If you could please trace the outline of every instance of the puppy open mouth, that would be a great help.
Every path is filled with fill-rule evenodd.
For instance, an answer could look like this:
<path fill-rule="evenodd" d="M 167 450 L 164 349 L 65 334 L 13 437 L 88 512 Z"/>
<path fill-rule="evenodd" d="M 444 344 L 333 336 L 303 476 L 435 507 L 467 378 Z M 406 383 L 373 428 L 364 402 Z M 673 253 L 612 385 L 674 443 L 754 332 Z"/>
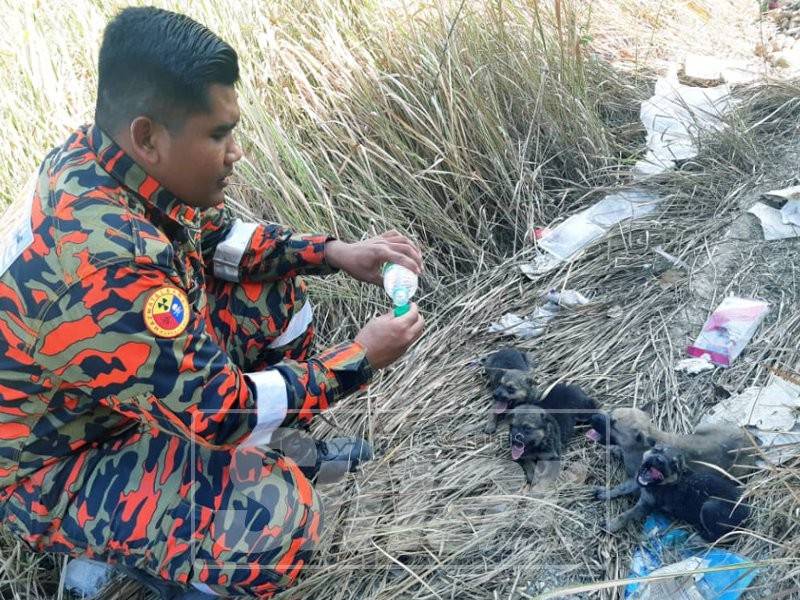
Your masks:
<path fill-rule="evenodd" d="M 663 481 L 664 477 L 663 473 L 655 467 L 651 466 L 644 466 L 639 470 L 638 479 L 639 484 L 645 486 Z"/>
<path fill-rule="evenodd" d="M 511 455 L 513 460 L 518 460 L 523 454 L 525 450 L 525 443 L 514 441 L 516 442 L 512 442 L 511 449 Z"/>
<path fill-rule="evenodd" d="M 587 438 L 594 442 L 599 442 L 602 438 L 601 434 L 595 429 L 594 430 L 593 428 L 588 431 L 585 434 Z"/>
<path fill-rule="evenodd" d="M 500 400 L 495 400 L 493 406 L 493 410 L 495 414 L 501 414 L 507 412 L 508 408 L 508 402 Z"/>

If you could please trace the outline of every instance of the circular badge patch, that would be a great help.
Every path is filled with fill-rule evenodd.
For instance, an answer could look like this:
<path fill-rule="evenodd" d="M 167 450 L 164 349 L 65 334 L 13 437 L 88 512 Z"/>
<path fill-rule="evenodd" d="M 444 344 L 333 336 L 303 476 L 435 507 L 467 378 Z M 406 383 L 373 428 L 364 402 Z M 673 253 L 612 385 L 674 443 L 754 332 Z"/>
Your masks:
<path fill-rule="evenodd" d="M 172 286 L 165 286 L 152 293 L 148 299 L 144 309 L 144 320 L 147 327 L 155 336 L 168 338 L 176 337 L 186 329 L 189 321 L 189 303 L 186 294 L 181 290 Z"/>

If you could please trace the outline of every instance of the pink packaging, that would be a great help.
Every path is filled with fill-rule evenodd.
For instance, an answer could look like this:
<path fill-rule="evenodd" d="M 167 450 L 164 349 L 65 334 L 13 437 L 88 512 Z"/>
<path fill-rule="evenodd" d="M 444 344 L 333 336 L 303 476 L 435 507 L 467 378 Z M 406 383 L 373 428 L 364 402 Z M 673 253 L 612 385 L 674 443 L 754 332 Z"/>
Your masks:
<path fill-rule="evenodd" d="M 712 362 L 720 366 L 728 367 L 742 351 L 751 338 L 769 310 L 768 303 L 756 300 L 734 297 L 732 296 L 724 299 L 715 311 L 708 318 L 694 344 L 688 347 L 687 351 L 690 356 L 701 358 L 705 356 Z"/>

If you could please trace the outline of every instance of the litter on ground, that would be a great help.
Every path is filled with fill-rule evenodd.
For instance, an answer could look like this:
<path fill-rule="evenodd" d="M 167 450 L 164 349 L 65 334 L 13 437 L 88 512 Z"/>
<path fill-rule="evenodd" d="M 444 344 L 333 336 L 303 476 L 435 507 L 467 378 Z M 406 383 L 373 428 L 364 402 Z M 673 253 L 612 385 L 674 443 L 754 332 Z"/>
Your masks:
<path fill-rule="evenodd" d="M 625 598 L 631 600 L 737 600 L 748 588 L 757 574 L 757 568 L 745 568 L 749 560 L 741 556 L 721 549 L 692 544 L 687 530 L 673 527 L 672 523 L 665 515 L 657 513 L 648 517 L 644 526 L 646 540 L 633 551 L 631 577 L 665 576 L 654 582 L 638 582 L 629 584 L 625 591 Z M 668 552 L 683 559 L 677 562 L 664 565 L 665 556 Z M 740 564 L 744 567 L 736 569 L 713 570 Z M 706 569 L 710 572 L 699 572 Z"/>
<path fill-rule="evenodd" d="M 582 294 L 574 290 L 560 290 L 550 289 L 543 297 L 545 301 L 543 305 L 536 308 L 530 316 L 522 317 L 514 313 L 507 313 L 500 318 L 499 322 L 490 324 L 488 328 L 489 332 L 515 336 L 521 339 L 527 339 L 539 336 L 543 334 L 547 325 L 563 307 L 574 307 L 588 304 L 589 300 Z"/>
<path fill-rule="evenodd" d="M 701 357 L 702 358 L 690 358 L 679 361 L 674 367 L 676 371 L 683 372 L 693 375 L 701 373 L 701 372 L 714 369 L 715 365 L 705 358 Z"/>
<path fill-rule="evenodd" d="M 800 227 L 786 223 L 784 215 L 782 211 L 771 207 L 763 203 L 758 202 L 747 211 L 758 218 L 761 223 L 765 240 L 770 241 L 800 237 Z M 796 213 L 792 212 L 791 218 L 797 218 Z"/>
<path fill-rule="evenodd" d="M 768 303 L 761 301 L 731 296 L 724 299 L 718 307 L 708 318 L 694 344 L 687 349 L 689 355 L 696 358 L 705 358 L 720 366 L 728 367 L 737 358 L 753 335 L 761 322 L 769 310 Z"/>
<path fill-rule="evenodd" d="M 678 161 L 689 160 L 698 154 L 696 139 L 700 132 L 712 129 L 721 130 L 724 125 L 721 117 L 731 108 L 730 87 L 726 84 L 710 87 L 695 87 L 681 84 L 678 79 L 677 68 L 673 67 L 669 74 L 657 80 L 653 96 L 642 103 L 640 117 L 647 131 L 647 153 L 644 159 L 637 162 L 634 168 L 634 178 L 640 178 L 673 169 Z"/>
<path fill-rule="evenodd" d="M 761 442 L 764 453 L 771 460 L 779 464 L 800 452 L 800 424 L 797 419 L 800 415 L 800 386 L 772 373 L 765 386 L 753 386 L 716 404 L 701 419 L 700 424 L 716 425 L 722 423 L 729 423 L 745 427 Z"/>

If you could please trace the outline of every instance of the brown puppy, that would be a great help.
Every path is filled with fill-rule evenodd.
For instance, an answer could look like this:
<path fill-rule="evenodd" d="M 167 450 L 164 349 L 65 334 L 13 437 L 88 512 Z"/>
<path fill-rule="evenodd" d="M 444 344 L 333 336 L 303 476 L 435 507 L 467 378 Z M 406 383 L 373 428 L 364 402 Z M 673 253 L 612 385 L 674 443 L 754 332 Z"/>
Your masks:
<path fill-rule="evenodd" d="M 538 394 L 533 373 L 535 362 L 532 354 L 521 352 L 513 348 L 506 347 L 498 350 L 481 360 L 489 385 L 493 393 L 493 404 L 486 424 L 483 429 L 484 433 L 490 434 L 495 432 L 499 421 L 506 417 L 512 408 L 521 402 L 535 402 L 538 398 Z"/>
<path fill-rule="evenodd" d="M 516 405 L 511 412 L 511 425 L 509 433 L 512 460 L 519 463 L 525 472 L 527 487 L 532 485 L 538 466 L 544 467 L 539 479 L 543 482 L 555 480 L 560 470 L 560 461 L 563 450 L 574 433 L 576 423 L 589 420 L 596 409 L 596 403 L 583 392 L 579 386 L 559 383 L 537 404 L 528 403 Z"/>
<path fill-rule="evenodd" d="M 590 420 L 592 430 L 586 435 L 598 442 L 615 446 L 620 452 L 629 479 L 614 488 L 595 487 L 595 494 L 598 499 L 605 500 L 623 495 L 638 493 L 639 489 L 635 477 L 640 467 L 644 453 L 657 444 L 673 447 L 681 451 L 691 469 L 695 471 L 716 471 L 699 463 L 710 463 L 728 472 L 735 477 L 741 477 L 751 473 L 754 460 L 750 439 L 740 428 L 732 425 L 699 426 L 693 434 L 683 435 L 661 431 L 652 424 L 647 413 L 637 408 L 618 408 L 609 413 L 596 413 Z"/>

